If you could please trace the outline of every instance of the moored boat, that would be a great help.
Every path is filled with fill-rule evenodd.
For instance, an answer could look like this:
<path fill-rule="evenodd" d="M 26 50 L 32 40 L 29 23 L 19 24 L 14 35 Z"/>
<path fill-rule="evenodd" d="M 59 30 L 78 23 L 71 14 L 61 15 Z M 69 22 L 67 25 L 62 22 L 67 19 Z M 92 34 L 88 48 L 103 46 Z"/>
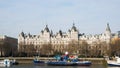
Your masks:
<path fill-rule="evenodd" d="M 45 64 L 45 61 L 40 60 L 36 58 L 33 60 L 33 63 L 37 65 L 41 65 Z"/>
<path fill-rule="evenodd" d="M 107 64 L 110 66 L 119 66 L 120 68 L 120 58 L 118 57 L 116 57 L 116 60 L 107 60 Z"/>
<path fill-rule="evenodd" d="M 14 59 L 10 61 L 12 64 L 13 65 L 18 65 L 19 64 L 18 61 L 17 61 Z"/>
<path fill-rule="evenodd" d="M 47 62 L 48 65 L 59 66 L 90 66 L 92 64 L 91 61 L 75 61 L 77 62 L 71 61 L 51 61 Z"/>
<path fill-rule="evenodd" d="M 60 66 L 90 66 L 91 65 L 91 61 L 78 61 L 78 60 L 77 56 L 69 56 L 67 52 L 66 54 L 61 56 L 56 56 L 55 59 L 56 57 L 56 61 L 49 61 L 48 60 L 47 65 Z"/>
<path fill-rule="evenodd" d="M 0 63 L 0 67 L 10 67 L 11 63 L 9 59 L 3 59 L 5 60 L 1 60 Z"/>

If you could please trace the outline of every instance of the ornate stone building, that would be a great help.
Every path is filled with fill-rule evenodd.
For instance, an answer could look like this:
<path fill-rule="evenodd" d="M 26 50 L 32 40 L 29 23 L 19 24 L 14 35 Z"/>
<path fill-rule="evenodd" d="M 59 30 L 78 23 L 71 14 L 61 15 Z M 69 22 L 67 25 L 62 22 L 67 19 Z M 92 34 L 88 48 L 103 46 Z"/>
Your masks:
<path fill-rule="evenodd" d="M 75 41 L 79 42 L 83 40 L 87 41 L 88 44 L 93 44 L 95 42 L 101 42 L 99 41 L 109 43 L 111 38 L 112 38 L 111 30 L 110 29 L 110 28 L 108 23 L 105 31 L 105 32 L 101 34 L 95 35 L 90 35 L 80 34 L 78 30 L 75 26 L 75 24 L 73 24 L 72 28 L 67 31 L 69 32 L 62 32 L 60 29 L 58 33 L 54 34 L 53 35 L 53 31 L 50 31 L 47 25 L 46 26 L 44 29 L 44 30 L 41 31 L 40 34 L 36 35 L 26 34 L 23 32 L 20 33 L 18 39 L 18 50 L 21 44 L 26 45 L 33 44 L 36 48 L 40 48 L 42 46 L 40 45 L 47 44 L 52 44 L 54 49 L 59 50 L 61 50 L 67 47 L 65 46 L 68 45 L 70 42 Z"/>
<path fill-rule="evenodd" d="M 108 23 L 105 31 L 105 32 L 101 34 L 91 35 L 84 35 L 84 34 L 78 38 L 81 40 L 83 40 L 87 41 L 88 44 L 91 44 L 95 42 L 104 42 L 109 43 L 112 37 L 112 34 L 110 28 Z"/>

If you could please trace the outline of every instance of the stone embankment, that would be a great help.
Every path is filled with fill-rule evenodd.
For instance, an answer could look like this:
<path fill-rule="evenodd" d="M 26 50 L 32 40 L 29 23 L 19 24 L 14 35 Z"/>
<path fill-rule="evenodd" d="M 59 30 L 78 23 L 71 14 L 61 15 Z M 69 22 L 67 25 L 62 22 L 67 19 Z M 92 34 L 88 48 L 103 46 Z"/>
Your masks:
<path fill-rule="evenodd" d="M 35 57 L 0 57 L 0 60 L 7 59 L 11 59 L 9 60 L 16 59 L 16 62 L 17 60 L 20 64 L 25 63 L 33 63 L 33 59 L 35 59 Z M 92 62 L 92 64 L 106 64 L 106 62 L 104 58 L 80 58 L 78 59 L 82 61 L 83 60 L 87 60 Z M 54 58 L 50 57 L 38 57 L 38 59 L 46 61 L 51 60 L 56 60 Z"/>

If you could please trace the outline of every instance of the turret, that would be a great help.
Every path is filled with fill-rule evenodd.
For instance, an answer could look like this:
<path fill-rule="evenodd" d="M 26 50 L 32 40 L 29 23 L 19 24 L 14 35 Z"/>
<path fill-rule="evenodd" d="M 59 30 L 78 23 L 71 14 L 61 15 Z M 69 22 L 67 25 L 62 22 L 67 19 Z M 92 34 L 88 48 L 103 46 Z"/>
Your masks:
<path fill-rule="evenodd" d="M 74 40 L 78 40 L 78 35 L 79 33 L 76 27 L 75 26 L 74 22 L 70 32 L 71 34 L 71 39 Z"/>
<path fill-rule="evenodd" d="M 43 32 L 44 36 L 44 37 L 49 38 L 50 36 L 50 32 L 47 24 Z"/>
<path fill-rule="evenodd" d="M 111 30 L 108 22 L 107 25 L 105 32 L 106 35 L 111 35 Z"/>
<path fill-rule="evenodd" d="M 76 32 L 77 30 L 74 23 L 73 24 L 73 25 L 71 29 L 72 32 Z"/>
<path fill-rule="evenodd" d="M 105 32 L 105 39 L 107 43 L 109 43 L 111 39 L 111 32 L 110 27 L 108 22 L 107 25 Z"/>
<path fill-rule="evenodd" d="M 25 35 L 23 31 L 19 34 L 18 39 L 18 51 L 19 49 L 19 48 L 21 44 L 24 44 L 25 40 Z"/>
<path fill-rule="evenodd" d="M 48 26 L 47 24 L 44 30 L 46 32 L 50 32 Z"/>
<path fill-rule="evenodd" d="M 48 26 L 47 24 L 43 32 L 44 41 L 45 40 L 48 42 L 50 42 L 50 32 Z"/>
<path fill-rule="evenodd" d="M 24 37 L 25 35 L 23 31 L 19 34 L 20 37 Z"/>

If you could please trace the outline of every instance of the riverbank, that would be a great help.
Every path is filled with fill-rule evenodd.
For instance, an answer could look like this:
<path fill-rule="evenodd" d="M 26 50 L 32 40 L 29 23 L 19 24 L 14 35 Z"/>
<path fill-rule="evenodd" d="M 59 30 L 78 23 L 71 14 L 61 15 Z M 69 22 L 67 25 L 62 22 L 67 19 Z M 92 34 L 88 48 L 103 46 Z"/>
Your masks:
<path fill-rule="evenodd" d="M 0 57 L 0 60 L 7 59 L 11 59 L 9 60 L 14 59 L 15 59 L 21 64 L 29 63 L 27 64 L 32 63 L 33 63 L 33 59 L 35 59 L 35 57 Z M 92 62 L 92 64 L 106 64 L 106 62 L 104 58 L 79 58 L 79 60 L 87 60 Z M 51 57 L 47 58 L 49 57 L 38 57 L 38 59 L 46 61 L 51 60 L 55 60 L 55 59 Z"/>

